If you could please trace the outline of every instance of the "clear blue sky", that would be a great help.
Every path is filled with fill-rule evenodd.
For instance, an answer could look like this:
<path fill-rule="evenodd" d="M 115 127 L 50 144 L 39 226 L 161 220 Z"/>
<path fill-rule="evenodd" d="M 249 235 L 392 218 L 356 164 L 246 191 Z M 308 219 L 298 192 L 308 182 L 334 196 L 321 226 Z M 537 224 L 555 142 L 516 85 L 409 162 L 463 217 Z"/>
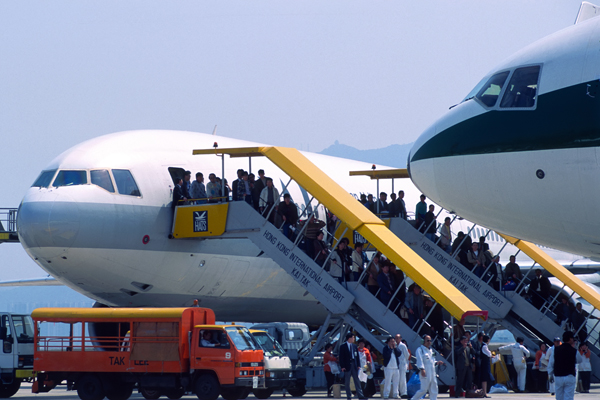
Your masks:
<path fill-rule="evenodd" d="M 216 124 L 220 135 L 320 152 L 336 140 L 358 148 L 376 148 L 415 141 L 420 132 L 464 96 L 494 66 L 521 47 L 574 23 L 580 0 L 424 1 L 28 1 L 0 1 L 0 123 L 2 161 L 0 207 L 15 207 L 42 168 L 58 154 L 81 141 L 107 133 L 132 129 L 159 128 L 211 132 Z M 0 245 L 2 279 L 42 276 L 42 272 L 18 245 Z"/>

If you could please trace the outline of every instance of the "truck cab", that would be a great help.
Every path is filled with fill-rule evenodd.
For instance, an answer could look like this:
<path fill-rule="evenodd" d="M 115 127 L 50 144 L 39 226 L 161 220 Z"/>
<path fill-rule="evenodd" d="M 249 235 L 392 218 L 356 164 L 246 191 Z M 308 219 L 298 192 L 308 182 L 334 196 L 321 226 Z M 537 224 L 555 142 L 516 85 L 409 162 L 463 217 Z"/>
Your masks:
<path fill-rule="evenodd" d="M 264 368 L 263 351 L 254 340 L 246 327 L 233 325 L 196 325 L 194 329 L 191 359 L 191 368 L 198 374 L 204 370 L 214 371 L 221 387 L 221 394 L 225 399 L 232 398 L 239 398 L 240 393 L 245 392 L 241 388 L 253 389 L 264 388 Z"/>
<path fill-rule="evenodd" d="M 2 351 L 0 353 L 1 382 L 0 389 L 0 398 L 7 398 L 12 396 L 19 390 L 22 379 L 31 379 L 33 375 L 33 353 L 34 349 L 33 344 L 34 340 L 33 321 L 29 315 L 17 314 L 2 312 L 0 315 L 0 339 Z"/>
<path fill-rule="evenodd" d="M 293 373 L 291 360 L 279 343 L 267 332 L 263 330 L 249 329 L 252 336 L 261 347 L 264 353 L 265 379 L 266 389 L 253 389 L 253 394 L 260 399 L 265 399 L 271 396 L 275 390 L 280 389 L 288 388 L 293 378 Z"/>

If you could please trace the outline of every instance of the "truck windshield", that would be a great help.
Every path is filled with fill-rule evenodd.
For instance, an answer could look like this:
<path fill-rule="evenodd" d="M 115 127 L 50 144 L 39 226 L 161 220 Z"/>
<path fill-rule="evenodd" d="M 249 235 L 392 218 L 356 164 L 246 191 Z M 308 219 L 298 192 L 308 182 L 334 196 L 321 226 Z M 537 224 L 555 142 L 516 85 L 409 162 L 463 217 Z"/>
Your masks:
<path fill-rule="evenodd" d="M 227 327 L 225 329 L 231 340 L 235 346 L 239 350 L 259 350 L 255 345 L 255 343 L 247 329 L 243 327 Z"/>
<path fill-rule="evenodd" d="M 32 318 L 28 315 L 13 315 L 13 322 L 15 330 L 15 333 L 18 343 L 33 343 L 34 338 Z"/>
<path fill-rule="evenodd" d="M 254 332 L 252 334 L 255 340 L 259 343 L 262 348 L 266 357 L 271 357 L 277 356 L 282 357 L 286 355 L 285 352 L 278 342 L 274 339 L 266 332 Z"/>

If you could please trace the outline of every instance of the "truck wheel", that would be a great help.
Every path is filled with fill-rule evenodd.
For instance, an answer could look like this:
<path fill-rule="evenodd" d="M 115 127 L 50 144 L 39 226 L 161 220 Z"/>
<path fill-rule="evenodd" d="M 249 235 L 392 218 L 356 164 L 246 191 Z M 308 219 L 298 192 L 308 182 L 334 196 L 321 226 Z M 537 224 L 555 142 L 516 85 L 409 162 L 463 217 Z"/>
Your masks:
<path fill-rule="evenodd" d="M 209 374 L 205 374 L 198 377 L 195 384 L 195 392 L 199 400 L 215 400 L 219 397 L 220 391 L 220 386 L 218 381 L 216 377 Z"/>
<path fill-rule="evenodd" d="M 17 393 L 20 388 L 21 383 L 21 379 L 14 379 L 12 383 L 8 384 L 0 384 L 0 398 L 8 398 L 12 396 Z"/>
<path fill-rule="evenodd" d="M 254 396 L 259 399 L 264 400 L 262 399 L 267 399 L 273 394 L 274 390 L 273 388 L 268 388 L 270 389 L 254 389 L 253 392 Z"/>
<path fill-rule="evenodd" d="M 242 391 L 242 392 L 239 399 L 242 400 L 246 399 L 250 393 L 251 391 L 251 389 L 249 388 L 244 388 Z"/>
<path fill-rule="evenodd" d="M 140 392 L 145 399 L 150 400 L 155 400 L 161 397 L 161 393 L 159 390 L 155 389 L 140 388 Z"/>
<path fill-rule="evenodd" d="M 120 385 L 115 387 L 111 388 L 111 390 L 106 393 L 106 397 L 110 400 L 126 400 L 131 397 L 133 390 L 133 386 L 121 383 Z"/>
<path fill-rule="evenodd" d="M 81 400 L 101 400 L 105 397 L 105 393 L 104 389 L 100 380 L 97 376 L 93 375 L 85 375 L 77 381 L 77 391 L 78 395 Z"/>
<path fill-rule="evenodd" d="M 297 386 L 293 388 L 288 388 L 287 390 L 293 398 L 294 397 L 302 397 L 307 391 L 304 385 L 301 386 Z"/>
<path fill-rule="evenodd" d="M 221 391 L 221 396 L 226 400 L 240 400 L 245 392 L 243 388 L 222 388 Z"/>
<path fill-rule="evenodd" d="M 165 392 L 164 394 L 170 399 L 173 400 L 177 400 L 181 398 L 185 393 L 185 390 L 182 388 L 177 388 L 179 389 L 174 389 L 166 391 Z"/>

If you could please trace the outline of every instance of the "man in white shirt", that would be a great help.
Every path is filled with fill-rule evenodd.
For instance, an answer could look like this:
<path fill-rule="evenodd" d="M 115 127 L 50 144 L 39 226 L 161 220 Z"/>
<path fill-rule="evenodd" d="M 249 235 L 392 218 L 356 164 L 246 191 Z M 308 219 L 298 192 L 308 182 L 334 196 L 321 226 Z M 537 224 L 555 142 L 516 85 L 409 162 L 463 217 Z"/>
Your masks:
<path fill-rule="evenodd" d="M 398 391 L 399 395 L 403 398 L 407 398 L 407 385 L 406 374 L 408 366 L 409 360 L 409 353 L 406 345 L 402 342 L 402 338 L 401 334 L 395 334 L 395 340 L 398 348 L 402 353 L 402 355 L 398 357 L 399 378 Z"/>
<path fill-rule="evenodd" d="M 384 364 L 384 372 L 385 376 L 383 398 L 389 398 L 391 389 L 391 398 L 398 398 L 398 382 L 399 378 L 398 359 L 401 356 L 400 351 L 397 347 L 394 338 L 389 337 L 386 342 L 386 346 L 383 350 Z"/>
<path fill-rule="evenodd" d="M 513 365 L 516 371 L 518 376 L 518 380 L 517 384 L 519 393 L 525 390 L 527 363 L 526 359 L 530 357 L 530 353 L 528 349 L 524 345 L 523 347 L 524 340 L 522 337 L 518 337 L 516 343 L 500 347 L 498 350 L 503 354 L 507 354 L 512 355 L 513 359 Z"/>
<path fill-rule="evenodd" d="M 549 348 L 544 357 L 546 361 L 546 365 L 548 365 L 550 360 L 551 359 L 553 355 L 554 349 L 562 344 L 560 337 L 555 337 L 553 341 L 554 345 Z M 550 380 L 549 385 L 549 390 L 552 396 L 555 394 L 555 387 L 554 380 Z"/>
<path fill-rule="evenodd" d="M 215 343 L 212 339 L 212 335 L 211 331 L 205 330 L 202 335 L 201 346 L 204 347 L 217 347 L 221 345 L 217 343 Z"/>
<path fill-rule="evenodd" d="M 420 372 L 420 390 L 413 395 L 412 400 L 416 400 L 421 399 L 428 391 L 430 396 L 430 400 L 436 400 L 438 393 L 437 377 L 436 376 L 435 366 L 443 363 L 443 361 L 436 361 L 435 358 L 434 352 L 431 348 L 431 338 L 428 334 L 423 337 L 423 343 L 416 351 L 416 357 L 417 361 L 416 365 Z"/>

